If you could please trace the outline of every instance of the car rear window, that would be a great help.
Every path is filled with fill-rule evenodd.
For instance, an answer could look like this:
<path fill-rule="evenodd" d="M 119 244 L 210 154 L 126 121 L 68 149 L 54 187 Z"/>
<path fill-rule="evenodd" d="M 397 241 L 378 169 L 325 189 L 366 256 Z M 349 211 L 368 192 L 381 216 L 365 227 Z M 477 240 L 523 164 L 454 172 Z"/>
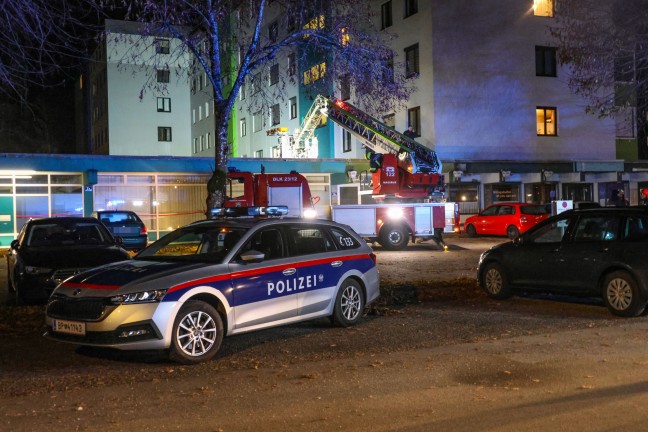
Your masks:
<path fill-rule="evenodd" d="M 100 218 L 101 222 L 106 223 L 111 223 L 132 222 L 139 222 L 138 218 L 135 214 L 128 212 L 110 212 L 108 213 L 101 213 Z"/>
<path fill-rule="evenodd" d="M 543 205 L 533 205 L 531 206 L 521 206 L 519 211 L 523 214 L 532 215 L 537 215 L 546 214 L 548 213 L 546 207 Z"/>

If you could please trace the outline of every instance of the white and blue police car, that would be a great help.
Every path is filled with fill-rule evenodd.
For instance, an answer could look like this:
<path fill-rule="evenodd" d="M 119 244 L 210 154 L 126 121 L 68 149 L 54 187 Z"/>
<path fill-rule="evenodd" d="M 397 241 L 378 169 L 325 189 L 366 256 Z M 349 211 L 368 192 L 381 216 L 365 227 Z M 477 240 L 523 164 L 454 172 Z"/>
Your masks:
<path fill-rule="evenodd" d="M 187 364 L 193 364 L 213 358 L 218 351 L 224 336 L 328 316 L 336 326 L 349 326 L 359 322 L 365 306 L 379 297 L 379 277 L 374 252 L 350 227 L 326 220 L 283 218 L 222 218 L 197 222 L 171 232 L 142 251 L 132 259 L 95 268 L 66 280 L 55 289 L 47 303 L 48 338 L 82 345 L 130 350 L 165 349 L 172 360 Z"/>

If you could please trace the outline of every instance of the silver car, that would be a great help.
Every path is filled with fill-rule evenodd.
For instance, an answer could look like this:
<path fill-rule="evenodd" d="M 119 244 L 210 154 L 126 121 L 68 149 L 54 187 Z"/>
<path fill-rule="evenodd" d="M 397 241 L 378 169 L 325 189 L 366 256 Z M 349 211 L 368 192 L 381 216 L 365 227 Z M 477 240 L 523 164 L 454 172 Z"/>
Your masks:
<path fill-rule="evenodd" d="M 325 220 L 243 218 L 200 221 L 171 232 L 145 249 L 130 261 L 96 268 L 69 279 L 57 287 L 47 305 L 48 338 L 77 344 L 131 350 L 168 349 L 172 360 L 191 365 L 211 358 L 218 352 L 224 336 L 328 316 L 336 326 L 349 326 L 358 322 L 365 307 L 379 296 L 379 278 L 374 251 L 348 226 Z"/>

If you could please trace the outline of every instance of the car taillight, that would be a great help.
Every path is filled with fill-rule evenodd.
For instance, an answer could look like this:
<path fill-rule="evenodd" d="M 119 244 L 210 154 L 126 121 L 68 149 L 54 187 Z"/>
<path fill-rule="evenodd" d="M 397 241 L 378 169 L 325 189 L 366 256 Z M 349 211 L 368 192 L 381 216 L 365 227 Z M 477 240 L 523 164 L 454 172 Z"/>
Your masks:
<path fill-rule="evenodd" d="M 375 265 L 377 262 L 377 257 L 375 253 L 371 252 L 369 255 Z"/>
<path fill-rule="evenodd" d="M 140 235 L 147 235 L 147 229 L 145 225 L 143 225 L 140 229 Z"/>

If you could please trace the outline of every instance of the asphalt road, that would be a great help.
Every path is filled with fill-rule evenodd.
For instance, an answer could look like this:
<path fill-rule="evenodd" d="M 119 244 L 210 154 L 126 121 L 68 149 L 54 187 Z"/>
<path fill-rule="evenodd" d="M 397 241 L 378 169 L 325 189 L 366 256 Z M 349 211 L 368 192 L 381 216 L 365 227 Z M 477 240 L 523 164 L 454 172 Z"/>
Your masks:
<path fill-rule="evenodd" d="M 405 252 L 389 252 L 376 248 L 384 287 L 382 299 L 357 326 L 346 329 L 332 328 L 326 319 L 227 338 L 216 360 L 189 368 L 170 363 L 157 353 L 129 354 L 83 349 L 42 339 L 42 307 L 0 306 L 0 431 L 69 430 L 302 431 L 341 430 L 364 431 L 638 431 L 647 429 L 648 375 L 647 318 L 619 319 L 599 305 L 519 298 L 504 302 L 489 301 L 474 285 L 475 258 L 486 247 L 503 239 L 475 239 L 447 238 L 451 250 L 443 253 L 432 244 L 413 245 Z"/>

